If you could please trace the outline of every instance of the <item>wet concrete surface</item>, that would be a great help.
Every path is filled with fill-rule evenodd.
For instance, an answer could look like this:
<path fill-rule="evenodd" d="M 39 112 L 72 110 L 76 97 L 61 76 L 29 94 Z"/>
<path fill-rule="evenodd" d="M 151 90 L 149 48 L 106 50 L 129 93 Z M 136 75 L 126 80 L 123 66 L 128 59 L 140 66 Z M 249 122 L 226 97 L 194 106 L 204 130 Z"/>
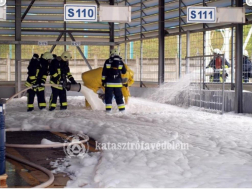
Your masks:
<path fill-rule="evenodd" d="M 30 188 L 30 184 L 28 184 L 19 174 L 15 167 L 16 166 L 12 164 L 9 160 L 10 159 L 7 159 L 6 164 L 6 174 L 8 175 L 7 182 L 7 186 L 11 188 L 19 186 L 22 187 L 29 186 Z M 29 170 L 24 170 L 27 171 Z"/>
<path fill-rule="evenodd" d="M 8 187 L 30 187 L 35 186 L 39 184 L 48 180 L 48 177 L 43 173 L 31 167 L 15 162 L 9 158 L 6 165 L 8 177 L 7 182 Z M 62 148 L 33 149 L 12 148 L 8 148 L 7 152 L 20 158 L 22 158 L 31 162 L 37 164 L 50 170 L 52 169 L 49 162 L 54 161 L 59 158 L 65 158 L 65 154 Z M 63 143 L 65 140 L 58 136 L 50 132 L 44 131 L 39 131 L 27 132 L 24 131 L 20 132 L 6 132 L 6 143 L 11 144 L 40 144 L 42 139 L 44 138 L 54 142 L 59 142 Z M 64 187 L 69 179 L 65 174 L 59 174 L 55 176 L 55 183 L 51 187 Z"/>

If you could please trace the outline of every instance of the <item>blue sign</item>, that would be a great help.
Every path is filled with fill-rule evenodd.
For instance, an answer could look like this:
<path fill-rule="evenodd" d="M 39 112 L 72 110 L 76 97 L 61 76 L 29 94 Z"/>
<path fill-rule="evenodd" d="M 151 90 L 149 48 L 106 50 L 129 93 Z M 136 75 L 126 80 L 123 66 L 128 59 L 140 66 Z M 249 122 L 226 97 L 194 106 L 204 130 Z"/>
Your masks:
<path fill-rule="evenodd" d="M 65 4 L 64 7 L 64 21 L 83 21 L 96 22 L 97 20 L 97 5 L 83 5 L 69 4 Z"/>
<path fill-rule="evenodd" d="M 187 7 L 187 23 L 216 23 L 216 7 Z"/>

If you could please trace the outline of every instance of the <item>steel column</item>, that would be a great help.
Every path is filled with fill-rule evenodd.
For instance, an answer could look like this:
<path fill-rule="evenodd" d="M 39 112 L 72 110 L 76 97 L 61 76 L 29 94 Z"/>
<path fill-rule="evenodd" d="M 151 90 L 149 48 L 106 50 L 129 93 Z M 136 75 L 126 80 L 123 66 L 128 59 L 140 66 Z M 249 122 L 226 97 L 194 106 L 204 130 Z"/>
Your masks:
<path fill-rule="evenodd" d="M 242 74 L 243 68 L 242 70 L 243 52 L 243 24 L 237 24 L 236 27 L 236 64 L 235 69 L 236 67 L 235 74 L 235 112 L 238 113 L 243 113 L 243 87 L 242 78 Z M 237 0 L 236 1 L 236 7 L 243 7 L 243 1 Z"/>
<path fill-rule="evenodd" d="M 159 0 L 159 15 L 158 13 L 159 19 L 159 38 L 159 56 L 158 73 L 158 82 L 159 86 L 164 83 L 164 57 L 165 39 L 165 25 L 164 20 L 165 16 L 164 15 L 165 11 L 164 7 L 165 3 L 164 0 Z"/>
<path fill-rule="evenodd" d="M 186 62 L 186 74 L 189 74 L 190 63 L 190 59 L 187 57 L 190 57 L 190 32 L 188 29 L 186 37 L 186 46 L 187 44 L 186 51 L 186 57 L 187 55 Z"/>
<path fill-rule="evenodd" d="M 235 52 L 234 53 L 235 45 L 235 34 L 234 36 L 235 29 L 236 28 L 232 27 L 232 31 L 230 32 L 232 32 L 231 37 L 231 90 L 234 90 L 235 89 L 234 80 L 234 72 L 235 62 L 234 58 Z"/>
<path fill-rule="evenodd" d="M 64 41 L 66 41 L 67 34 L 68 33 L 64 32 Z M 66 32 L 66 21 L 64 21 L 64 29 Z M 66 45 L 64 45 L 64 51 L 66 51 Z M 66 0 L 64 0 L 64 4 L 66 4 Z"/>
<path fill-rule="evenodd" d="M 80 47 L 78 46 L 76 46 L 77 49 L 82 57 L 86 63 L 90 70 L 92 70 L 92 68 L 85 56 Z M 75 39 L 71 33 L 69 32 L 68 34 L 72 41 L 75 41 Z"/>
<path fill-rule="evenodd" d="M 182 40 L 181 31 L 182 33 L 181 21 L 182 17 L 181 19 L 181 5 L 182 1 L 181 3 L 182 0 L 179 0 L 179 32 L 180 34 L 178 36 L 178 44 L 179 42 L 178 47 L 179 48 L 178 51 L 179 67 L 179 71 L 178 75 L 180 79 L 181 77 L 181 70 L 182 58 L 181 54 L 182 50 L 181 47 L 182 49 Z"/>
<path fill-rule="evenodd" d="M 143 3 L 143 0 L 141 0 L 141 4 L 140 8 L 141 6 L 140 19 L 141 19 L 140 22 L 140 39 L 141 37 L 140 44 L 140 87 L 142 87 L 142 78 L 143 62 L 143 39 L 142 41 L 143 33 L 142 35 L 143 28 L 142 26 L 143 22 L 142 17 L 143 13 L 142 11 L 143 5 L 142 7 Z"/>
<path fill-rule="evenodd" d="M 21 72 L 21 44 L 16 44 L 15 47 L 15 91 L 17 92 L 21 90 L 21 73 L 18 72 Z M 15 0 L 15 41 L 21 41 L 21 0 Z"/>
<path fill-rule="evenodd" d="M 98 8 L 100 7 L 100 4 L 98 0 L 95 0 L 96 3 Z"/>
<path fill-rule="evenodd" d="M 232 27 L 231 40 L 231 90 L 235 90 L 234 79 L 234 65 L 235 67 L 234 62 L 235 64 L 234 58 L 234 54 L 235 54 L 234 50 L 235 46 L 235 37 L 234 33 L 235 31 L 235 27 Z M 231 7 L 233 7 L 235 3 L 234 0 L 231 0 Z"/>
<path fill-rule="evenodd" d="M 205 58 L 206 52 L 206 31 L 203 31 L 203 65 L 205 66 L 206 64 Z M 205 0 L 203 0 L 203 6 L 206 6 Z M 203 29 L 207 28 L 206 27 L 206 26 L 203 22 Z M 205 89 L 205 83 L 203 83 L 203 89 Z M 203 66 L 204 73 L 205 71 L 205 67 L 204 67 Z M 204 79 L 205 81 L 205 78 Z"/>
<path fill-rule="evenodd" d="M 114 42 L 114 22 L 109 22 L 110 34 L 110 42 Z M 109 0 L 110 4 L 110 5 L 114 5 L 114 0 Z M 113 48 L 114 50 L 114 46 L 110 46 L 110 52 Z"/>
<path fill-rule="evenodd" d="M 127 65 L 127 41 L 126 43 L 127 39 L 126 26 L 126 22 L 124 25 L 125 28 L 124 29 L 125 40 L 124 38 L 125 42 L 125 62 Z M 125 0 L 125 6 L 127 6 L 127 0 Z"/>

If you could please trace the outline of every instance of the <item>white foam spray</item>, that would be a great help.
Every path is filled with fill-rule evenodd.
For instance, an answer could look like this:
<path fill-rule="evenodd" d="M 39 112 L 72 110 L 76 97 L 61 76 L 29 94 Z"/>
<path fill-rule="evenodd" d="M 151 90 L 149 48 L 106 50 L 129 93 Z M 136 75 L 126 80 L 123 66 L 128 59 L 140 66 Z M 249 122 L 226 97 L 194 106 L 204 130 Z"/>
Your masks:
<path fill-rule="evenodd" d="M 191 86 L 191 82 L 194 81 L 194 80 L 198 74 L 199 73 L 193 72 L 189 74 L 187 74 L 185 75 L 176 81 L 174 82 L 170 82 L 163 85 L 156 89 L 156 90 L 147 98 L 156 102 L 163 103 L 169 103 L 173 104 L 177 97 L 186 98 L 187 91 L 189 90 Z"/>
<path fill-rule="evenodd" d="M 101 99 L 100 99 L 96 93 L 95 93 L 90 89 L 84 86 L 81 86 L 81 90 L 80 92 L 84 95 L 86 100 L 87 100 L 90 105 L 93 111 L 94 110 L 105 110 L 105 106 Z"/>

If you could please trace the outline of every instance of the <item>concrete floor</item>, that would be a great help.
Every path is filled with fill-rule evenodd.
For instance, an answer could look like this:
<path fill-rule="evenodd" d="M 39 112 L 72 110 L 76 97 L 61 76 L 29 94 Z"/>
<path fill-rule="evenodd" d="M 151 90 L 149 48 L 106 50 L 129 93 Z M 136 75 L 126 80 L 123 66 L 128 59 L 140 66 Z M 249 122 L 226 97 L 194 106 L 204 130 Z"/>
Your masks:
<path fill-rule="evenodd" d="M 33 168 L 10 159 L 7 159 L 6 165 L 7 169 L 6 171 L 8 176 L 7 183 L 8 187 L 15 188 L 22 188 L 26 187 L 30 188 L 48 180 L 48 178 L 46 174 Z M 51 170 L 50 162 L 55 160 L 59 158 L 64 158 L 65 154 L 63 148 L 37 149 L 21 149 L 7 148 L 7 152 L 18 157 L 32 162 L 48 169 Z M 52 141 L 59 142 L 65 142 L 62 138 L 50 132 L 38 131 L 40 132 L 7 132 L 6 137 L 6 142 L 10 144 L 40 144 L 41 140 L 45 138 Z M 52 188 L 57 187 L 61 188 L 65 186 L 70 177 L 64 174 L 56 174 L 54 183 L 49 187 Z"/>

